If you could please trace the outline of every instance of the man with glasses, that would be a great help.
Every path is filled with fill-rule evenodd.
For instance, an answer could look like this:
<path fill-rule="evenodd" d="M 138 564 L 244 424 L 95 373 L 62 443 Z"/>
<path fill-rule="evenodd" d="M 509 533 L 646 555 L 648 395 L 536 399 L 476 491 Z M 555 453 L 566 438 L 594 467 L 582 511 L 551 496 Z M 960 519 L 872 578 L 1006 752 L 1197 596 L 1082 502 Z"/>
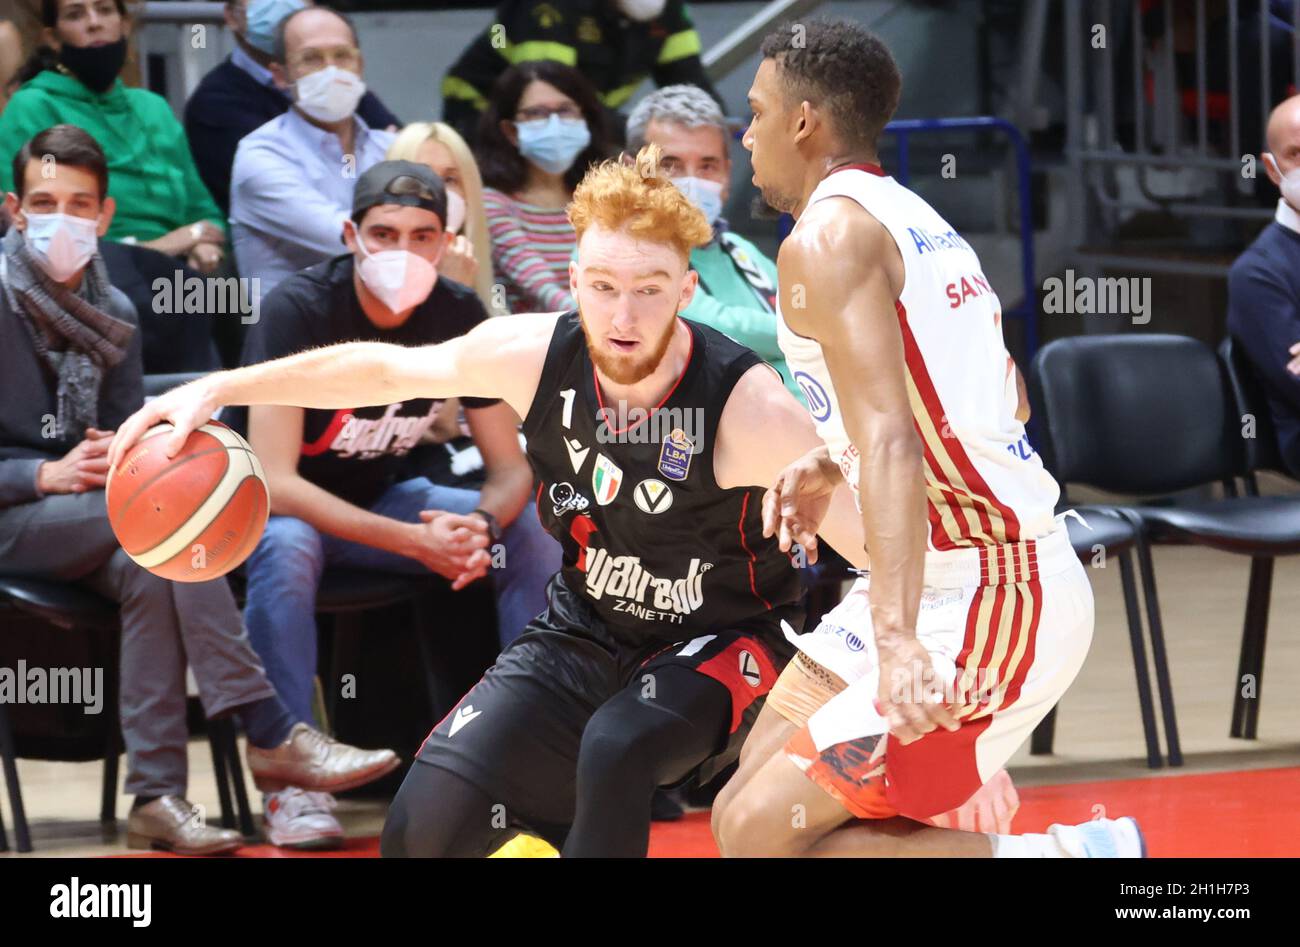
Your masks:
<path fill-rule="evenodd" d="M 293 102 L 276 83 L 270 67 L 273 61 L 275 28 L 284 17 L 309 5 L 305 0 L 234 0 L 225 4 L 225 22 L 235 45 L 233 53 L 205 75 L 186 104 L 184 119 L 186 134 L 200 176 L 223 211 L 230 211 L 230 183 L 236 149 L 241 139 L 267 122 L 285 113 Z M 356 112 L 371 128 L 390 128 L 401 125 L 399 119 L 369 90 L 361 99 Z"/>
<path fill-rule="evenodd" d="M 373 129 L 355 112 L 365 90 L 362 56 L 354 27 L 344 15 L 323 7 L 308 7 L 285 16 L 275 28 L 271 69 L 277 85 L 291 95 L 293 106 L 246 137 L 238 144 L 232 177 L 230 215 L 236 260 L 242 278 L 258 278 L 262 295 L 291 274 L 325 260 L 339 251 L 343 222 L 349 218 L 355 179 L 383 158 L 394 137 L 390 132 Z"/>

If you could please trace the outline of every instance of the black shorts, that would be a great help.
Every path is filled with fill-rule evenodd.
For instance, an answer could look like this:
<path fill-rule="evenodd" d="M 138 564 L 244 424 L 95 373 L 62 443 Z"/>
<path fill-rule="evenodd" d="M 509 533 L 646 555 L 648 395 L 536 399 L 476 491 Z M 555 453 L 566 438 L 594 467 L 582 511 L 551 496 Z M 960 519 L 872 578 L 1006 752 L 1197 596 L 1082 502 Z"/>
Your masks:
<path fill-rule="evenodd" d="M 654 669 L 667 665 L 688 667 L 720 681 L 732 695 L 731 729 L 719 737 L 718 751 L 691 774 L 704 783 L 736 759 L 764 700 L 793 651 L 779 627 L 783 619 L 800 632 L 805 610 L 802 602 L 785 605 L 727 628 L 667 645 L 662 643 L 633 647 L 617 643 L 597 615 L 556 576 L 548 587 L 548 606 L 502 654 L 488 671 L 426 738 L 416 759 L 452 771 L 476 785 L 504 806 L 512 823 L 539 829 L 569 826 L 574 816 L 577 761 L 584 729 L 596 710 L 624 687 L 654 688 Z"/>

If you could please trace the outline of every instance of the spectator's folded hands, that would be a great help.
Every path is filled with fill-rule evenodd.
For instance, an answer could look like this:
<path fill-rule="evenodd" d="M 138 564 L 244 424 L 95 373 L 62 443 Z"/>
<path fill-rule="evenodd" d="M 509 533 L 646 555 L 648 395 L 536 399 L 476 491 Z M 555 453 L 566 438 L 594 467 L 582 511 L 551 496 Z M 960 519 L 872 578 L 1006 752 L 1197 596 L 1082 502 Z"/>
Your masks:
<path fill-rule="evenodd" d="M 422 523 L 415 526 L 415 543 L 410 555 L 431 570 L 452 581 L 452 590 L 458 590 L 486 574 L 490 561 L 488 550 L 489 538 L 486 522 L 479 516 L 468 516 L 435 510 L 427 510 L 420 513 Z"/>
<path fill-rule="evenodd" d="M 109 466 L 108 452 L 114 432 L 87 428 L 86 437 L 62 458 L 56 461 L 47 461 L 38 469 L 37 486 L 46 495 L 81 493 L 102 488 L 106 485 Z"/>

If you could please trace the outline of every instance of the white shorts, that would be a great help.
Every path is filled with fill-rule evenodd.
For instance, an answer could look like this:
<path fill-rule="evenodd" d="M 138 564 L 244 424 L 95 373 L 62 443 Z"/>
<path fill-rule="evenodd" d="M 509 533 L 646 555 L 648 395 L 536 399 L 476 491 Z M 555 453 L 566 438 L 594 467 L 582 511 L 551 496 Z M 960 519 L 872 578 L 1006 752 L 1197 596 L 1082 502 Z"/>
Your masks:
<path fill-rule="evenodd" d="M 790 740 L 785 751 L 805 773 L 863 819 L 901 814 L 922 819 L 959 807 L 1002 767 L 1067 690 L 1084 662 L 1093 632 L 1093 599 L 1089 580 L 1062 527 L 1040 540 L 997 548 L 928 555 L 924 588 L 917 623 L 917 637 L 930 653 L 935 676 L 929 679 L 895 681 L 892 688 L 919 691 L 939 685 L 962 725 L 957 731 L 936 730 L 906 746 L 886 737 L 889 723 L 874 709 L 880 682 L 869 601 L 869 579 L 858 580 L 842 603 L 825 615 L 813 632 L 795 636 L 787 625 L 786 636 L 808 657 L 844 680 L 847 686 L 812 714 L 803 730 Z"/>

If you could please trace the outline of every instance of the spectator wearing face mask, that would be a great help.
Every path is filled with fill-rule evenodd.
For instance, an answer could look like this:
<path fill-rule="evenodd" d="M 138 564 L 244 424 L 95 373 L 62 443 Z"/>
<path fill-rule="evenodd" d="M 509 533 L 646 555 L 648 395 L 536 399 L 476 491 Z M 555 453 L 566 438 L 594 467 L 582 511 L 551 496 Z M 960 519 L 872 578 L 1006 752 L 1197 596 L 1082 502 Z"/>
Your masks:
<path fill-rule="evenodd" d="M 182 128 L 164 98 L 144 89 L 126 87 L 119 77 L 127 57 L 130 26 L 124 0 L 42 0 L 40 7 L 42 28 L 41 45 L 18 75 L 21 85 L 0 116 L 0 155 L 13 155 L 36 133 L 57 124 L 73 124 L 85 130 L 101 144 L 108 157 L 117 212 L 107 235 L 108 240 L 135 242 L 186 261 L 200 271 L 211 272 L 220 265 L 224 255 L 224 218 L 198 175 Z M 13 191 L 14 183 L 7 161 L 0 161 L 0 188 Z"/>
<path fill-rule="evenodd" d="M 1267 124 L 1267 150 L 1260 157 L 1270 182 L 1281 191 L 1274 219 L 1232 265 L 1228 281 L 1229 298 L 1227 328 L 1252 365 L 1264 391 L 1277 436 L 1279 452 L 1290 474 L 1300 478 L 1300 95 L 1285 99 L 1272 111 Z"/>
<path fill-rule="evenodd" d="M 291 710 L 309 711 L 317 657 L 316 594 L 325 565 L 404 574 L 442 574 L 458 589 L 490 572 L 495 586 L 500 644 L 507 644 L 545 604 L 545 585 L 560 563 L 561 550 L 528 507 L 534 478 L 517 436 L 518 418 L 507 404 L 494 400 L 464 398 L 468 426 L 485 464 L 486 479 L 480 489 L 453 489 L 407 474 L 404 459 L 432 425 L 443 405 L 429 398 L 342 411 L 256 405 L 248 410 L 248 436 L 267 473 L 273 513 L 248 565 L 246 621 L 251 639 Z M 439 277 L 440 264 L 451 236 L 445 229 L 447 202 L 442 181 L 421 163 L 385 160 L 360 176 L 343 238 L 348 252 L 287 278 L 264 302 L 262 317 L 249 334 L 245 365 L 341 342 L 366 341 L 421 347 L 456 338 L 488 317 L 472 288 Z M 265 807 L 269 837 L 274 844 L 313 845 L 340 836 L 327 799 L 289 812 L 270 796 Z M 447 629 L 452 634 L 474 633 L 471 626 Z"/>
<path fill-rule="evenodd" d="M 658 90 L 641 100 L 628 117 L 628 151 L 632 155 L 651 142 L 662 149 L 661 167 L 713 225 L 714 237 L 707 245 L 691 250 L 689 264 L 699 275 L 699 284 L 691 304 L 680 315 L 718 329 L 759 354 L 780 372 L 787 388 L 803 403 L 803 394 L 793 379 L 776 340 L 776 300 L 777 268 L 754 244 L 730 230 L 721 214 L 729 196 L 732 169 L 728 146 L 731 137 L 723 115 L 716 102 L 700 89 L 689 85 L 673 85 Z"/>
<path fill-rule="evenodd" d="M 355 111 L 365 91 L 364 63 L 354 26 L 343 14 L 315 5 L 282 17 L 276 28 L 271 70 L 280 89 L 292 90 L 293 107 L 245 137 L 237 148 L 232 177 L 230 222 L 240 277 L 260 279 L 260 293 L 266 294 L 286 277 L 338 253 L 343 222 L 349 218 L 356 178 L 383 158 L 395 135 L 372 128 Z"/>
<path fill-rule="evenodd" d="M 387 152 L 387 159 L 413 161 L 430 167 L 445 184 L 448 202 L 447 231 L 455 236 L 448 246 L 439 265 L 440 275 L 473 288 L 490 315 L 504 313 L 504 304 L 494 301 L 492 264 L 483 197 L 483 184 L 477 163 L 464 139 L 450 126 L 440 122 L 417 122 L 403 128 Z"/>
<path fill-rule="evenodd" d="M 359 786 L 387 774 L 400 763 L 393 751 L 365 751 L 338 743 L 308 725 L 310 711 L 294 716 L 276 693 L 250 643 L 227 581 L 170 582 L 148 572 L 125 554 L 109 524 L 104 490 L 114 429 L 143 403 L 140 335 L 131 303 L 109 282 L 97 249 L 114 216 L 108 162 L 98 143 L 78 127 L 63 125 L 43 130 L 7 161 L 17 187 L 4 198 L 15 224 L 0 242 L 0 467 L 0 573 L 84 585 L 120 604 L 120 722 L 127 755 L 126 791 L 135 797 L 127 825 L 130 848 L 163 848 L 190 855 L 227 853 L 244 843 L 239 833 L 204 824 L 187 799 L 186 665 L 192 670 L 204 711 L 210 719 L 236 714 L 248 735 L 247 760 L 257 786 L 297 786 L 296 795 Z"/>
<path fill-rule="evenodd" d="M 184 125 L 197 170 L 220 208 L 230 210 L 230 181 L 238 141 L 262 125 L 286 112 L 293 102 L 276 83 L 272 71 L 275 29 L 282 18 L 309 5 L 303 0 L 231 0 L 225 4 L 224 17 L 235 46 L 231 54 L 203 78 L 185 105 Z M 358 105 L 356 114 L 372 128 L 392 128 L 400 122 L 372 92 L 366 91 Z"/>
<path fill-rule="evenodd" d="M 537 61 L 509 69 L 500 76 L 479 125 L 477 154 L 485 186 L 484 197 L 494 271 L 505 288 L 507 307 L 511 313 L 559 311 L 575 307 L 569 291 L 568 262 L 577 242 L 565 208 L 589 164 L 605 159 L 611 154 L 603 113 L 590 84 L 577 70 L 548 61 Z"/>
<path fill-rule="evenodd" d="M 486 109 L 495 82 L 508 67 L 532 61 L 547 60 L 574 67 L 592 84 L 616 139 L 621 140 L 621 120 L 616 114 L 647 77 L 659 86 L 686 83 L 701 87 L 722 106 L 700 59 L 701 44 L 684 0 L 548 0 L 507 0 L 498 4 L 491 26 L 480 35 L 450 68 L 443 82 L 444 119 L 468 137 L 478 116 Z"/>

